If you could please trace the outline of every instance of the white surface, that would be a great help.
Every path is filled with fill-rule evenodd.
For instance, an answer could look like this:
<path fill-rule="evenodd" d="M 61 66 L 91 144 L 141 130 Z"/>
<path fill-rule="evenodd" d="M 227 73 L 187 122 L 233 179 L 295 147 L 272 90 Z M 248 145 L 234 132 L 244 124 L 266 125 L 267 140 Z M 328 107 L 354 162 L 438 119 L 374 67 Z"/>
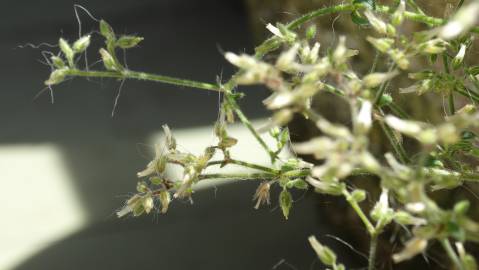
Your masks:
<path fill-rule="evenodd" d="M 55 241 L 64 237 L 81 228 L 85 223 L 85 217 L 84 212 L 71 184 L 71 178 L 63 165 L 61 152 L 54 145 L 46 144 L 39 145 L 26 145 L 4 146 L 0 147 L 0 172 L 1 176 L 0 185 L 1 194 L 0 199 L 0 211 L 3 215 L 0 219 L 0 269 L 11 269 L 17 264 Z"/>

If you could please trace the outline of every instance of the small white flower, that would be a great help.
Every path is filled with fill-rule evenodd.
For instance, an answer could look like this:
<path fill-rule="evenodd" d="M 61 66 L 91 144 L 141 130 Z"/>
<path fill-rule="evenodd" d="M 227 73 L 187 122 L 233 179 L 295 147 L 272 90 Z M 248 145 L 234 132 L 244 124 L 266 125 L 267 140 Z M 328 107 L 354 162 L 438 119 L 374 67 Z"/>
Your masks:
<path fill-rule="evenodd" d="M 284 38 L 284 36 L 278 28 L 273 25 L 269 23 L 268 23 L 266 27 L 268 30 L 276 36 L 281 37 L 279 38 Z"/>
<path fill-rule="evenodd" d="M 400 252 L 393 255 L 393 258 L 394 262 L 398 263 L 402 261 L 410 259 L 422 252 L 426 249 L 428 243 L 425 239 L 416 237 L 410 240 L 405 244 L 405 248 Z"/>
<path fill-rule="evenodd" d="M 446 25 L 442 27 L 438 36 L 446 40 L 450 40 L 455 38 L 466 32 L 475 25 L 479 17 L 479 1 L 471 1 L 470 4 L 463 6 L 453 17 Z"/>
<path fill-rule="evenodd" d="M 371 128 L 372 124 L 372 104 L 371 102 L 367 100 L 363 102 L 358 114 L 357 119 L 358 128 L 363 132 L 366 132 Z"/>
<path fill-rule="evenodd" d="M 452 66 L 456 69 L 460 66 L 464 59 L 465 53 L 467 48 L 465 44 L 461 44 L 458 52 L 452 61 Z"/>
<path fill-rule="evenodd" d="M 369 88 L 373 88 L 378 86 L 382 84 L 391 79 L 399 74 L 399 73 L 396 69 L 396 71 L 385 73 L 371 73 L 367 75 L 363 78 L 363 82 L 366 87 Z"/>

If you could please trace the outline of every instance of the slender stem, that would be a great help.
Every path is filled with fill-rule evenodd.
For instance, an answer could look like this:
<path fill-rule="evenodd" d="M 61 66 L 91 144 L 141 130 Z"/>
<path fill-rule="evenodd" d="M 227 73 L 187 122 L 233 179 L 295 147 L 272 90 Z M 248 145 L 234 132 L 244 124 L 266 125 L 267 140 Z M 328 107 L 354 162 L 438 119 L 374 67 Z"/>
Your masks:
<path fill-rule="evenodd" d="M 369 254 L 368 261 L 368 270 L 373 270 L 375 269 L 376 259 L 377 248 L 378 240 L 378 236 L 375 232 L 375 234 L 372 234 L 370 240 Z"/>
<path fill-rule="evenodd" d="M 469 98 L 476 102 L 479 102 L 479 94 L 474 91 L 467 89 L 461 89 L 456 87 L 454 90 L 456 92 L 460 94 L 465 97 Z"/>
<path fill-rule="evenodd" d="M 366 215 L 360 207 L 358 203 L 352 196 L 350 192 L 345 189 L 342 192 L 347 201 L 362 221 L 366 227 L 366 228 L 368 232 L 372 237 L 375 233 L 375 229 L 374 227 Z"/>
<path fill-rule="evenodd" d="M 393 149 L 396 153 L 396 155 L 403 164 L 404 164 L 408 163 L 408 159 L 409 160 L 405 151 L 401 144 L 399 143 L 390 127 L 386 125 L 381 121 L 379 121 L 380 126 L 388 139 L 393 148 Z"/>
<path fill-rule="evenodd" d="M 149 73 L 133 71 L 129 70 L 125 70 L 121 72 L 111 71 L 86 71 L 74 69 L 69 69 L 71 70 L 67 70 L 67 76 L 84 77 L 95 78 L 93 77 L 104 78 L 131 79 L 144 80 L 148 81 L 152 81 L 174 85 L 195 88 L 206 90 L 215 91 L 222 91 L 218 85 L 209 83 L 200 82 L 189 80 L 176 78 L 162 75 L 158 75 Z"/>
<path fill-rule="evenodd" d="M 235 113 L 243 124 L 244 125 L 249 129 L 252 134 L 259 143 L 268 154 L 270 157 L 272 162 L 274 163 L 274 162 L 277 157 L 275 152 L 269 148 L 269 147 L 266 143 L 261 137 L 250 121 L 242 111 L 236 102 L 236 100 L 230 95 L 226 94 L 226 98 L 228 102 L 232 107 Z"/>
<path fill-rule="evenodd" d="M 455 108 L 454 95 L 453 91 L 451 91 L 448 96 L 448 107 L 449 115 L 454 115 L 455 113 Z M 449 62 L 448 57 L 446 53 L 443 53 L 442 57 L 443 61 L 444 69 L 446 73 L 446 74 L 450 74 Z"/>
<path fill-rule="evenodd" d="M 240 179 L 247 180 L 256 180 L 275 179 L 279 177 L 275 174 L 267 173 L 240 173 L 232 174 L 218 173 L 216 174 L 203 174 L 199 175 L 198 179 L 200 180 L 215 179 L 227 179 L 236 180 Z"/>
<path fill-rule="evenodd" d="M 207 166 L 221 165 L 224 164 L 233 164 L 262 171 L 277 175 L 281 172 L 280 171 L 275 169 L 256 164 L 238 160 L 232 159 L 228 159 L 226 160 L 212 161 L 207 164 Z"/>
<path fill-rule="evenodd" d="M 453 249 L 448 239 L 446 238 L 441 240 L 440 241 L 440 242 L 447 254 L 453 263 L 456 265 L 457 269 L 461 270 L 465 270 L 465 269 L 459 258 L 456 253 Z"/>

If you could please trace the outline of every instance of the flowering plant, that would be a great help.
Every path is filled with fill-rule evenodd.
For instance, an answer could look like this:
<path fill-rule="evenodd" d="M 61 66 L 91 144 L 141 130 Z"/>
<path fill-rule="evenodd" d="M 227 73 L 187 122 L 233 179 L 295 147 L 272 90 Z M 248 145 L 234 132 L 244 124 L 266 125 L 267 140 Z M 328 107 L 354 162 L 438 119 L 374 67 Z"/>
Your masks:
<path fill-rule="evenodd" d="M 357 214 L 370 237 L 369 268 L 375 270 L 378 236 L 395 223 L 410 232 L 402 250 L 392 256 L 397 264 L 425 252 L 429 243 L 436 241 L 440 243 L 456 269 L 469 270 L 477 269 L 475 258 L 465 250 L 464 242 L 479 242 L 479 224 L 467 215 L 470 202 L 466 200 L 456 202 L 449 208 L 441 207 L 430 194 L 438 190 L 454 189 L 466 183 L 479 181 L 479 174 L 475 165 L 479 152 L 475 130 L 479 124 L 479 113 L 475 110 L 479 98 L 479 66 L 469 65 L 465 59 L 473 46 L 474 34 L 479 32 L 479 28 L 474 27 L 479 10 L 479 1 L 472 1 L 464 6 L 461 0 L 455 14 L 446 20 L 428 16 L 411 0 L 397 0 L 393 6 L 379 5 L 373 0 L 350 0 L 345 3 L 316 10 L 302 16 L 287 24 L 266 25 L 272 36 L 255 48 L 255 55 L 225 53 L 225 59 L 240 70 L 226 82 L 206 83 L 129 70 L 117 57 L 117 50 L 133 48 L 144 39 L 136 36 L 117 36 L 111 26 L 104 20 L 100 20 L 100 32 L 106 44 L 99 51 L 105 70 L 79 69 L 77 60 L 90 44 L 90 34 L 70 44 L 64 38 L 59 41 L 60 53 L 51 57 L 50 63 L 54 70 L 45 84 L 49 87 L 60 83 L 69 77 L 92 77 L 147 80 L 222 93 L 221 113 L 214 130 L 218 142 L 206 147 L 201 155 L 182 152 L 176 146 L 176 141 L 168 126 L 164 125 L 165 143 L 157 149 L 155 157 L 138 175 L 137 193 L 129 199 L 118 213 L 120 217 L 130 214 L 138 216 L 156 209 L 165 214 L 171 201 L 176 198 L 191 198 L 194 184 L 205 179 L 252 179 L 261 181 L 254 196 L 256 208 L 270 203 L 270 189 L 274 184 L 282 188 L 278 201 L 286 220 L 294 203 L 290 190 L 311 188 L 320 193 L 343 197 Z M 377 53 L 369 73 L 358 74 L 351 60 L 362 52 L 349 47 L 345 36 L 341 36 L 337 43 L 322 51 L 316 37 L 316 27 L 310 23 L 319 16 L 340 12 L 350 13 L 353 21 L 361 27 L 370 27 L 375 33 L 364 38 Z M 435 94 L 448 98 L 447 113 L 442 122 L 434 125 L 413 118 L 399 106 L 388 90 L 395 91 L 391 82 L 406 73 L 411 85 L 396 90 L 401 94 Z M 244 94 L 238 91 L 240 85 L 260 84 L 271 90 L 271 95 L 262 102 L 273 113 L 269 124 L 265 129 L 276 142 L 276 147 L 269 146 L 240 108 L 238 101 Z M 236 159 L 229 151 L 238 142 L 228 131 L 228 125 L 238 120 L 248 129 L 271 159 L 271 167 Z M 338 96 L 349 107 L 350 125 L 337 124 L 316 111 L 311 100 L 324 92 Z M 359 176 L 380 181 L 381 195 L 368 214 L 360 204 L 367 196 L 368 191 L 348 186 L 348 178 L 352 176 Z M 321 135 L 304 142 L 291 143 L 287 126 L 296 114 L 314 123 Z M 345 269 L 333 251 L 310 236 L 309 241 L 323 264 L 333 269 Z M 392 152 L 374 153 L 370 150 L 371 129 L 380 128 L 390 143 Z M 250 173 L 205 173 L 208 167 L 217 166 L 224 167 L 232 164 L 252 169 Z M 416 33 L 406 33 L 402 27 L 406 21 L 423 24 L 427 29 Z M 172 179 L 164 173 L 169 165 L 181 166 L 183 170 L 182 179 Z M 412 137 L 421 146 L 413 152 L 404 146 L 403 136 Z M 286 147 L 296 153 L 292 158 L 284 159 L 279 155 Z M 317 161 L 313 164 L 304 161 L 298 155 L 313 155 Z M 383 71 L 377 69 L 380 60 L 387 62 L 387 69 Z M 431 65 L 427 70 L 420 65 L 425 58 Z"/>

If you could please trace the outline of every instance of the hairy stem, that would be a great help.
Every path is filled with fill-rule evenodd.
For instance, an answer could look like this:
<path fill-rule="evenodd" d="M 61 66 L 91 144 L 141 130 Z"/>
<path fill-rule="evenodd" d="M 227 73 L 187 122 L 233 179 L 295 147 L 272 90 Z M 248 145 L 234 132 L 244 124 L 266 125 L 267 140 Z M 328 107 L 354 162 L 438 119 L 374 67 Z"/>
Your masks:
<path fill-rule="evenodd" d="M 222 91 L 220 87 L 216 84 L 207 83 L 183 79 L 161 75 L 153 74 L 149 73 L 126 70 L 120 72 L 114 71 L 86 71 L 74 69 L 70 69 L 66 71 L 67 76 L 77 77 L 100 78 L 106 78 L 129 79 L 133 79 L 151 81 L 163 83 L 172 85 L 181 86 L 213 91 Z"/>
<path fill-rule="evenodd" d="M 368 270 L 373 270 L 375 269 L 376 259 L 377 248 L 378 240 L 378 236 L 376 233 L 371 235 L 370 242 L 369 252 L 368 261 Z"/>
<path fill-rule="evenodd" d="M 455 265 L 456 265 L 457 269 L 461 270 L 465 270 L 465 269 L 459 258 L 456 253 L 453 249 L 448 239 L 447 238 L 445 239 L 440 240 L 441 244 L 446 252 L 448 256 Z"/>
<path fill-rule="evenodd" d="M 352 196 L 350 192 L 345 189 L 342 192 L 347 201 L 359 217 L 366 227 L 366 228 L 368 232 L 372 237 L 374 235 L 376 231 L 374 227 L 371 222 L 361 208 L 358 203 Z"/>

